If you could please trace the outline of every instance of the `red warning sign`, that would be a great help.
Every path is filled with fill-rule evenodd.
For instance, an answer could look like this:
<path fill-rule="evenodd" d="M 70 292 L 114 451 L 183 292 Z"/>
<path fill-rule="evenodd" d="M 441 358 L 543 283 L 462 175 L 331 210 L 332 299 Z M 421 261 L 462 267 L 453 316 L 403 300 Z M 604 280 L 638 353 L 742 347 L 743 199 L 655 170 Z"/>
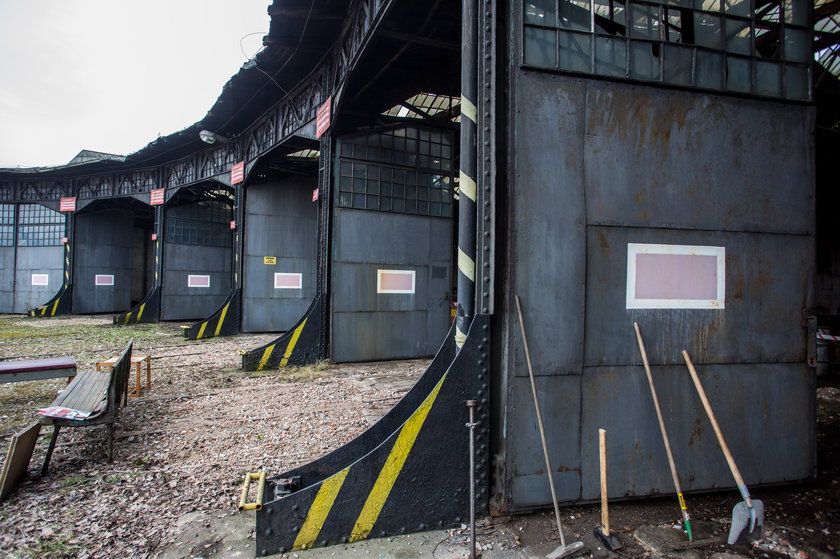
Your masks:
<path fill-rule="evenodd" d="M 165 200 L 165 189 L 154 189 L 150 191 L 150 205 L 160 205 L 164 204 Z"/>
<path fill-rule="evenodd" d="M 60 204 L 59 211 L 64 212 L 72 212 L 76 210 L 76 205 L 77 197 L 61 197 L 60 200 Z"/>
<path fill-rule="evenodd" d="M 320 138 L 330 127 L 331 113 L 331 97 L 330 95 L 322 105 L 318 107 L 316 114 L 316 138 Z"/>
<path fill-rule="evenodd" d="M 319 196 L 319 190 L 320 189 L 316 188 L 312 191 L 312 201 L 314 202 L 318 200 Z"/>
<path fill-rule="evenodd" d="M 244 161 L 234 164 L 231 168 L 231 184 L 236 184 L 244 181 L 244 176 L 245 172 L 244 165 Z"/>

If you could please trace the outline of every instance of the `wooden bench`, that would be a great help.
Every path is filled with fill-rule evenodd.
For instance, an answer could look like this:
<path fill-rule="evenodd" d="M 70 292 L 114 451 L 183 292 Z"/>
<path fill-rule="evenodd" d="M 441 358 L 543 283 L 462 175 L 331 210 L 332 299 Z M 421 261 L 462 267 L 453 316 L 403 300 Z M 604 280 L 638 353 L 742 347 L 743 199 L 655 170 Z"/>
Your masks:
<path fill-rule="evenodd" d="M 106 428 L 108 458 L 109 462 L 113 461 L 114 424 L 118 419 L 121 405 L 125 402 L 129 376 L 132 346 L 130 341 L 109 372 L 83 371 L 74 378 L 52 403 L 49 407 L 59 407 L 71 409 L 88 415 L 81 419 L 74 419 L 59 417 L 41 416 L 40 421 L 42 425 L 53 425 L 53 432 L 42 468 L 42 475 L 46 475 L 53 450 L 61 427 L 79 427 L 104 424 Z"/>
<path fill-rule="evenodd" d="M 67 377 L 69 382 L 76 374 L 76 361 L 71 357 L 9 361 L 0 361 L 0 383 L 16 382 Z"/>

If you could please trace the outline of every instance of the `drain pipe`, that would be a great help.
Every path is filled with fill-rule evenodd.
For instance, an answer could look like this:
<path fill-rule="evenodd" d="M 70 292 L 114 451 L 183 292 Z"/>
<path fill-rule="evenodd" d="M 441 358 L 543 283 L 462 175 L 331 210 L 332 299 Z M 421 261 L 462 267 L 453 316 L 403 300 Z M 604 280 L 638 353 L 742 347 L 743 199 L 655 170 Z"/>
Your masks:
<path fill-rule="evenodd" d="M 476 103 L 477 87 L 477 9 L 476 0 L 462 0 L 461 98 L 459 198 L 457 306 L 455 337 L 457 351 L 463 346 L 469 326 L 474 315 L 475 297 L 476 225 L 476 201 L 477 151 L 476 147 L 477 117 Z"/>

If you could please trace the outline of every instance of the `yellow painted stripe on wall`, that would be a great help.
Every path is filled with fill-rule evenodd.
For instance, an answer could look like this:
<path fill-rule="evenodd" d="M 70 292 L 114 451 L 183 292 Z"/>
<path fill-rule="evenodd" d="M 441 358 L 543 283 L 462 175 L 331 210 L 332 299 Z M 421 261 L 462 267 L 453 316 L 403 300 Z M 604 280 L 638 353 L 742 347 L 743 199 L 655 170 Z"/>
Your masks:
<path fill-rule="evenodd" d="M 306 317 L 303 321 L 295 330 L 284 353 L 284 355 L 278 367 L 284 367 L 286 366 L 291 355 L 303 329 L 308 319 Z"/>
<path fill-rule="evenodd" d="M 461 272 L 474 283 L 475 279 L 475 263 L 472 258 L 462 251 L 460 247 L 458 249 L 458 267 Z"/>
<path fill-rule="evenodd" d="M 127 312 L 125 317 L 124 324 L 125 325 L 129 324 L 132 313 L 130 310 L 129 312 Z"/>
<path fill-rule="evenodd" d="M 61 297 L 57 297 L 53 305 L 51 313 L 51 316 L 55 316 L 57 311 L 57 307 L 59 303 Z"/>
<path fill-rule="evenodd" d="M 196 339 L 202 339 L 204 333 L 207 325 L 207 322 L 203 322 L 201 325 Z"/>
<path fill-rule="evenodd" d="M 324 480 L 308 512 L 305 520 L 299 531 L 293 546 L 293 550 L 302 550 L 313 546 L 319 534 L 348 473 L 350 469 L 349 467 Z"/>
<path fill-rule="evenodd" d="M 272 353 L 274 349 L 276 344 L 271 344 L 265 349 L 260 361 L 257 367 L 257 370 L 263 370 L 268 359 Z"/>
<path fill-rule="evenodd" d="M 218 336 L 224 322 L 230 303 L 227 303 L 223 308 L 215 330 L 215 336 Z"/>
<path fill-rule="evenodd" d="M 384 465 L 358 517 L 351 534 L 350 541 L 358 541 L 368 537 L 409 454 L 424 422 L 446 378 L 445 374 L 420 406 L 404 424 Z"/>
<path fill-rule="evenodd" d="M 144 304 L 141 304 L 137 317 L 137 322 L 140 322 L 141 319 L 146 305 L 146 303 L 142 303 Z"/>
<path fill-rule="evenodd" d="M 463 170 L 459 170 L 459 187 L 460 193 L 466 196 L 475 203 L 476 201 L 477 186 L 475 180 L 468 175 Z"/>
<path fill-rule="evenodd" d="M 462 96 L 461 101 L 461 112 L 462 116 L 466 117 L 474 123 L 478 122 L 477 121 L 477 110 L 475 105 L 467 98 Z"/>

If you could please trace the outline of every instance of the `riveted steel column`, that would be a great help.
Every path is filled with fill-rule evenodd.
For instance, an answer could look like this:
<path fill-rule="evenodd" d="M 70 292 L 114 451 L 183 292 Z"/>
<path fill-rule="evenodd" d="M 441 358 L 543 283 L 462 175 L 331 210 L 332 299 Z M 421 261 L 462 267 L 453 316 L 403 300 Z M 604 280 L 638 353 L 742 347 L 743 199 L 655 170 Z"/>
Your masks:
<path fill-rule="evenodd" d="M 462 25 L 460 158 L 458 245 L 458 270 L 457 293 L 458 305 L 456 318 L 455 341 L 459 349 L 463 346 L 470 323 L 474 315 L 475 301 L 476 223 L 476 122 L 477 62 L 477 35 L 476 0 L 463 0 Z"/>

